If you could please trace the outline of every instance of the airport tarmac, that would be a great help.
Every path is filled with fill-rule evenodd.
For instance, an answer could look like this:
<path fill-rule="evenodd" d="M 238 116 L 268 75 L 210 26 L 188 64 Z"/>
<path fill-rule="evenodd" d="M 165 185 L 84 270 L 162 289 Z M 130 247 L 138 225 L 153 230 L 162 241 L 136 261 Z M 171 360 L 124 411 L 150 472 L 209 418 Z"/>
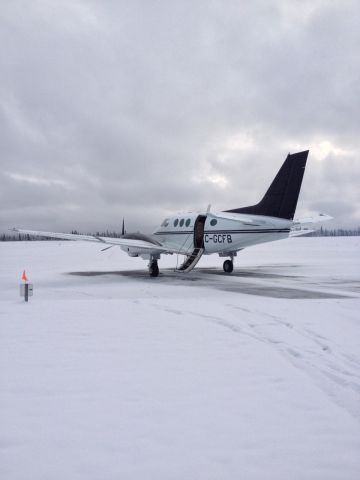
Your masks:
<path fill-rule="evenodd" d="M 144 260 L 129 258 L 116 247 L 102 253 L 95 244 L 55 241 L 0 243 L 1 268 L 0 273 L 0 477 L 9 480 L 28 478 L 81 479 L 115 478 L 200 479 L 234 478 L 261 479 L 357 479 L 360 471 L 360 320 L 360 238 L 299 238 L 251 248 L 239 253 L 232 275 L 222 272 L 223 259 L 213 256 L 203 258 L 196 269 L 187 275 L 173 270 L 181 260 L 173 256 L 161 258 L 159 278 L 149 278 Z M 19 295 L 20 277 L 25 268 L 35 294 L 26 305 Z"/>

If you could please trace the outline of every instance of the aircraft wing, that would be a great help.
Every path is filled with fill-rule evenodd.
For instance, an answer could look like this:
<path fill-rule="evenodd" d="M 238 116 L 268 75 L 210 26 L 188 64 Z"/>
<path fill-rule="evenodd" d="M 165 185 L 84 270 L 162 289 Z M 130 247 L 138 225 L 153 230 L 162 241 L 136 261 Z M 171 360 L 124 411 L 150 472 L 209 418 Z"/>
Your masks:
<path fill-rule="evenodd" d="M 28 234 L 34 236 L 61 239 L 67 240 L 84 241 L 94 242 L 100 244 L 107 244 L 113 246 L 118 246 L 150 253 L 152 252 L 161 253 L 170 252 L 170 250 L 159 243 L 154 243 L 150 240 L 143 240 L 132 238 L 124 238 L 102 237 L 94 235 L 71 234 L 67 233 L 46 232 L 42 231 L 23 230 L 21 229 L 13 228 L 12 231 L 23 234 Z"/>

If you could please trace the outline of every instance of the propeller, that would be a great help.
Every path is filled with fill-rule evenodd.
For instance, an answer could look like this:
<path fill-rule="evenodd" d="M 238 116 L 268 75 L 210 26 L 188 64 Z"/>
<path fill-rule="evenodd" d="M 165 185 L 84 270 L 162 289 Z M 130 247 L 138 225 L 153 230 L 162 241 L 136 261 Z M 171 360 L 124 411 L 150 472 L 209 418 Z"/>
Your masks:
<path fill-rule="evenodd" d="M 125 235 L 126 233 L 125 226 L 125 222 L 123 217 L 122 225 L 121 236 Z M 109 246 L 102 249 L 101 248 L 101 252 L 103 252 L 110 249 L 111 248 L 115 246 L 113 245 L 111 245 Z"/>
<path fill-rule="evenodd" d="M 125 235 L 126 233 L 125 226 L 125 222 L 123 217 L 122 225 L 121 236 Z M 109 246 L 102 249 L 101 248 L 101 252 L 103 252 L 110 249 L 111 248 L 115 246 L 116 245 L 111 245 Z"/>
<path fill-rule="evenodd" d="M 101 252 L 103 252 L 115 246 L 113 245 L 111 245 L 103 249 L 101 249 Z"/>

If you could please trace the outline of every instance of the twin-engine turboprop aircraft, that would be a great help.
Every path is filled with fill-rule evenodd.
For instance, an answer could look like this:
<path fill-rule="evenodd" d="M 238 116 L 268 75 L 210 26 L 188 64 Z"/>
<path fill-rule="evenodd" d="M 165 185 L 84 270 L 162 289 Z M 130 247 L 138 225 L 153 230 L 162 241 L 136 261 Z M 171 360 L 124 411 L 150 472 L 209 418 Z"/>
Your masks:
<path fill-rule="evenodd" d="M 166 218 L 151 236 L 139 233 L 125 233 L 123 228 L 123 233 L 120 238 L 103 237 L 97 236 L 12 229 L 16 232 L 45 237 L 96 242 L 102 245 L 118 246 L 132 257 L 141 257 L 149 261 L 149 270 L 150 276 L 155 277 L 159 275 L 158 261 L 162 254 L 181 254 L 186 256 L 183 263 L 177 270 L 184 272 L 189 272 L 195 267 L 202 255 L 217 254 L 221 257 L 230 257 L 222 263 L 224 271 L 230 274 L 233 270 L 233 260 L 239 251 L 249 246 L 286 238 L 290 235 L 300 235 L 310 231 L 301 229 L 302 221 L 293 221 L 308 155 L 308 150 L 293 154 L 289 154 L 262 200 L 256 205 L 228 210 L 224 212 L 215 213 L 210 211 L 185 213 Z M 314 221 L 325 220 L 332 218 L 321 214 Z M 306 223 L 313 223 L 314 219 L 306 219 Z"/>

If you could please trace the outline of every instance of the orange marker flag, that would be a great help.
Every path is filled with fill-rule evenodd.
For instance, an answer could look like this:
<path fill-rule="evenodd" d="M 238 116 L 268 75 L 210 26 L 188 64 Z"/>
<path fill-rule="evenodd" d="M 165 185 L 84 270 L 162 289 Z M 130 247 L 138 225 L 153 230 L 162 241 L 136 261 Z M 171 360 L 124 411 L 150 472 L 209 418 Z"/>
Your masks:
<path fill-rule="evenodd" d="M 24 269 L 21 279 L 26 282 L 28 281 L 28 279 L 25 271 Z"/>

